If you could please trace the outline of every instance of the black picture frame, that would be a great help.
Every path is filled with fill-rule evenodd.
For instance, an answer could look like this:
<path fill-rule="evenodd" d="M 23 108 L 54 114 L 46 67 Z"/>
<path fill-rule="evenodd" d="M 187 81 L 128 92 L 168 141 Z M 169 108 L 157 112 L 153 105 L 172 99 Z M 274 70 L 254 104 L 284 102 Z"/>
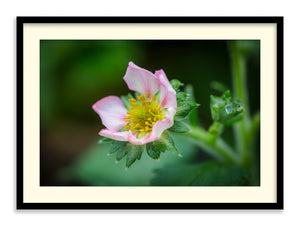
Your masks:
<path fill-rule="evenodd" d="M 16 86 L 17 94 L 17 112 L 16 157 L 16 208 L 20 210 L 23 209 L 99 209 L 133 209 L 137 210 L 148 209 L 212 209 L 283 209 L 284 205 L 283 192 L 284 187 L 283 182 L 283 103 L 283 31 L 284 21 L 283 17 L 17 17 L 17 27 L 16 50 L 17 60 L 16 64 L 17 76 L 17 82 Z M 276 99 L 277 107 L 277 154 L 277 173 L 276 171 L 277 178 L 276 185 L 277 195 L 275 203 L 54 203 L 24 202 L 24 179 L 23 172 L 24 168 L 23 161 L 24 136 L 23 127 L 23 111 L 24 107 L 23 94 L 23 86 L 24 82 L 23 77 L 24 60 L 23 47 L 24 39 L 23 26 L 30 23 L 38 24 L 49 23 L 64 23 L 68 24 L 77 23 L 152 23 L 205 23 L 209 24 L 218 23 L 235 23 L 240 24 L 255 23 L 271 23 L 276 25 L 277 29 L 276 35 L 277 43 L 276 47 L 278 52 L 276 54 L 277 68 L 277 95 Z"/>

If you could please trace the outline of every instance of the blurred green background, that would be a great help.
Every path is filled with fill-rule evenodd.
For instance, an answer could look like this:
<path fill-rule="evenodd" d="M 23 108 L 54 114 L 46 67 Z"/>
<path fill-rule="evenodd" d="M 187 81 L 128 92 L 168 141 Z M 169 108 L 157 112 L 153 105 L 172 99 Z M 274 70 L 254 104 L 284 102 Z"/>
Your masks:
<path fill-rule="evenodd" d="M 126 95 L 129 91 L 123 79 L 129 62 L 132 61 L 137 65 L 153 72 L 160 69 L 164 70 L 169 80 L 176 78 L 185 84 L 193 84 L 196 100 L 201 105 L 198 109 L 197 113 L 200 125 L 207 129 L 212 122 L 209 105 L 210 95 L 220 95 L 221 93 L 213 88 L 212 82 L 217 81 L 232 90 L 231 63 L 227 42 L 220 40 L 142 40 L 106 40 L 40 40 L 40 118 L 41 122 L 40 175 L 40 185 L 44 186 L 59 185 L 149 185 L 150 181 L 154 175 L 154 169 L 166 167 L 170 164 L 183 163 L 204 162 L 211 158 L 200 149 L 194 146 L 187 140 L 179 136 L 175 136 L 176 146 L 184 158 L 179 158 L 172 153 L 163 154 L 160 161 L 154 161 L 144 153 L 141 160 L 132 165 L 126 172 L 124 160 L 115 165 L 114 156 L 107 156 L 109 146 L 96 144 L 101 138 L 97 133 L 103 128 L 100 118 L 92 109 L 92 105 L 101 98 L 110 95 L 120 96 Z M 251 50 L 247 63 L 247 82 L 251 114 L 258 111 L 260 106 L 260 45 L 259 41 L 244 40 L 245 47 L 250 46 Z M 223 135 L 224 139 L 230 144 L 234 146 L 232 129 L 228 128 Z M 259 162 L 259 137 L 257 137 L 256 154 Z"/>

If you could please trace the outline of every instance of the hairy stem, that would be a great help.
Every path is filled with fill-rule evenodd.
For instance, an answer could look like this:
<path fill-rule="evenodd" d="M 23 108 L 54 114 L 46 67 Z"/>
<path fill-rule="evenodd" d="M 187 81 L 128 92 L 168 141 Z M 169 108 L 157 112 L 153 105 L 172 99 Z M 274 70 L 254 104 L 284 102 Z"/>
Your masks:
<path fill-rule="evenodd" d="M 191 132 L 187 133 L 186 136 L 190 137 L 193 142 L 193 143 L 202 148 L 209 154 L 221 160 L 225 161 L 239 165 L 239 160 L 235 153 L 233 149 L 224 142 L 221 138 L 217 138 L 202 128 L 200 127 L 191 127 Z"/>
<path fill-rule="evenodd" d="M 248 95 L 246 83 L 246 58 L 244 54 L 239 50 L 237 41 L 230 41 L 229 44 L 231 55 L 232 64 L 233 84 L 234 98 L 242 101 L 244 108 L 243 119 L 239 122 L 233 125 L 234 132 L 235 136 L 235 141 L 237 150 L 240 154 L 241 162 L 243 167 L 249 167 L 251 163 L 250 155 L 248 133 L 251 125 L 250 112 L 248 101 Z"/>

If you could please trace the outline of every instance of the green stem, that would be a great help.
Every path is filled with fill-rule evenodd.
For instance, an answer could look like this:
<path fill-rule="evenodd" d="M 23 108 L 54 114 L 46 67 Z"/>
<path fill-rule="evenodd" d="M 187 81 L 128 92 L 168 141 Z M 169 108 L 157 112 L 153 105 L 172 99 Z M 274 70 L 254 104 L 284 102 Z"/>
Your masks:
<path fill-rule="evenodd" d="M 191 141 L 198 146 L 202 148 L 208 153 L 213 156 L 221 160 L 225 161 L 239 165 L 239 160 L 235 153 L 233 149 L 226 144 L 221 138 L 217 138 L 202 128 L 200 127 L 191 127 L 191 132 L 190 132 L 186 134 L 185 135 L 191 138 Z"/>
<path fill-rule="evenodd" d="M 233 81 L 233 85 L 234 95 L 235 99 L 239 99 L 243 102 L 244 108 L 243 119 L 239 122 L 234 124 L 233 129 L 234 129 L 236 148 L 240 154 L 242 165 L 245 167 L 249 167 L 251 159 L 249 154 L 249 139 L 247 139 L 247 135 L 250 128 L 251 121 L 250 117 L 250 113 L 248 101 L 248 96 L 246 82 L 246 58 L 244 54 L 239 50 L 237 41 L 230 41 L 229 43 L 231 55 L 232 65 Z"/>

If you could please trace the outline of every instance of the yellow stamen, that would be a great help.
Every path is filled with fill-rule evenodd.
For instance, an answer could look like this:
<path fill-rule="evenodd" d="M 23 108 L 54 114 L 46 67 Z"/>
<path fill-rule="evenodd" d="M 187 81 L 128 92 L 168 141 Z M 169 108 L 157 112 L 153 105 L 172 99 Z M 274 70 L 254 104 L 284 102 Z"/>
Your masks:
<path fill-rule="evenodd" d="M 132 105 L 136 105 L 137 103 L 135 99 L 129 99 L 129 103 Z"/>
<path fill-rule="evenodd" d="M 141 101 L 145 101 L 145 97 L 140 95 L 136 97 L 138 98 L 137 99 Z"/>
<path fill-rule="evenodd" d="M 151 100 L 149 97 L 149 93 L 145 91 L 145 96 L 139 95 L 137 96 L 137 100 L 132 98 L 128 99 L 128 100 L 132 106 L 131 106 L 129 111 L 127 111 L 127 116 L 123 118 L 126 122 L 130 122 L 124 126 L 125 129 L 129 129 L 130 131 L 138 133 L 143 132 L 151 132 L 153 127 L 157 121 L 162 119 L 165 117 L 165 113 L 163 113 L 160 109 L 160 107 L 156 101 L 156 99 L 155 95 L 153 95 Z M 138 99 L 141 102 L 137 102 Z"/>
<path fill-rule="evenodd" d="M 156 101 L 156 96 L 154 94 L 152 97 L 152 101 Z"/>

